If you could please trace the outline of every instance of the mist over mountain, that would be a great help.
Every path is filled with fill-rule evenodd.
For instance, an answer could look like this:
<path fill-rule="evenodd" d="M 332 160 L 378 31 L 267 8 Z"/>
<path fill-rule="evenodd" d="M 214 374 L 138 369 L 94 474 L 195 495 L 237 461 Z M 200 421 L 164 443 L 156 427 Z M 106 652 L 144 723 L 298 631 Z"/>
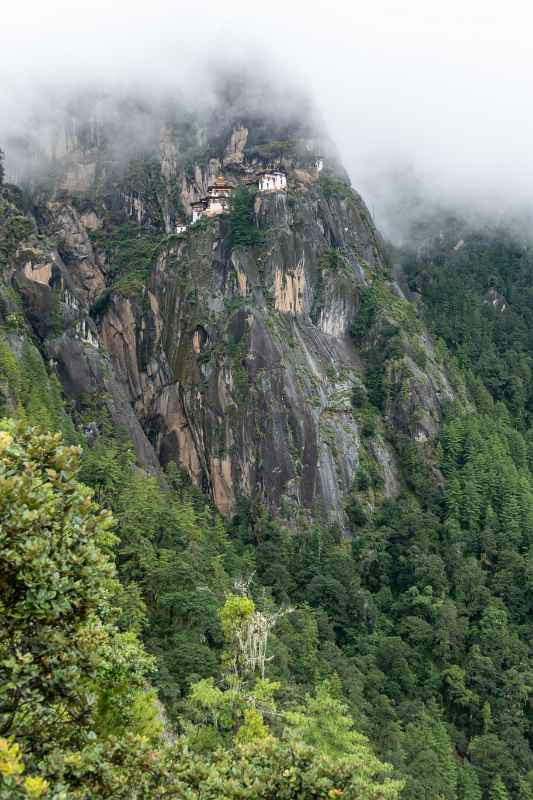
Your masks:
<path fill-rule="evenodd" d="M 30 116 L 49 116 L 64 105 L 69 95 L 86 89 L 152 98 L 185 95 L 189 106 L 202 107 L 216 91 L 216 76 L 222 67 L 275 81 L 278 91 L 300 87 L 311 96 L 340 152 L 355 186 L 362 192 L 381 225 L 388 225 L 380 198 L 397 190 L 389 175 L 410 169 L 430 197 L 491 212 L 502 206 L 511 210 L 532 207 L 529 149 L 533 123 L 526 93 L 533 77 L 528 38 L 530 11 L 520 0 L 512 0 L 505 15 L 481 2 L 460 3 L 455 0 L 439 10 L 417 1 L 401 8 L 395 2 L 380 2 L 369 8 L 353 9 L 350 4 L 314 3 L 312 11 L 275 2 L 257 21 L 245 3 L 207 4 L 201 22 L 195 9 L 158 0 L 147 15 L 141 3 L 116 3 L 111 10 L 96 2 L 89 13 L 77 12 L 58 0 L 46 5 L 31 4 L 32 14 L 8 8 L 0 34 L 0 66 L 4 78 L 0 112 L 0 140 Z"/>

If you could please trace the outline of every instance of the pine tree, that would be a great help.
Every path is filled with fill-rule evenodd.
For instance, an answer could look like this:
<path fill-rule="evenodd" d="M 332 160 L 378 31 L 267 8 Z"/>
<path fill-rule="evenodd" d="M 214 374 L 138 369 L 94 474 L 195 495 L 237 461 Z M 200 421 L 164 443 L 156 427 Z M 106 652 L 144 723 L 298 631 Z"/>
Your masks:
<path fill-rule="evenodd" d="M 520 506 L 516 497 L 514 494 L 510 494 L 505 500 L 502 510 L 502 521 L 506 539 L 511 541 L 514 544 L 518 544 L 520 539 L 521 525 L 521 513 Z"/>
<path fill-rule="evenodd" d="M 489 800 L 509 800 L 509 795 L 505 786 L 499 774 L 494 780 L 490 789 L 489 796 Z"/>
<path fill-rule="evenodd" d="M 518 800 L 533 800 L 533 775 L 530 771 L 526 779 L 520 778 L 519 781 Z"/>
<path fill-rule="evenodd" d="M 481 800 L 482 794 L 477 775 L 475 769 L 467 762 L 465 762 L 458 772 L 458 796 L 459 800 Z"/>
<path fill-rule="evenodd" d="M 440 798 L 447 800 L 455 800 L 457 785 L 457 768 L 452 743 L 437 708 L 433 706 L 430 711 L 425 710 L 406 726 L 404 742 L 407 770 L 410 776 L 408 786 L 413 793 L 408 796 Z"/>
<path fill-rule="evenodd" d="M 447 519 L 452 520 L 459 519 L 462 497 L 462 491 L 460 481 L 455 475 L 448 482 L 446 486 L 445 499 L 447 514 Z"/>

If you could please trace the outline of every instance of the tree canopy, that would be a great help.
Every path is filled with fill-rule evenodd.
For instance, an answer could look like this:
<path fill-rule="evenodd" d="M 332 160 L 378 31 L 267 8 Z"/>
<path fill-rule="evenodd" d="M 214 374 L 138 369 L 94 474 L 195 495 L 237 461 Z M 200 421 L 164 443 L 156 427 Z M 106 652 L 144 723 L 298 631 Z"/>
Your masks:
<path fill-rule="evenodd" d="M 115 605 L 138 596 L 119 587 L 111 553 L 117 542 L 111 513 L 100 509 L 89 489 L 78 481 L 80 450 L 64 444 L 60 434 L 44 433 L 21 422 L 0 423 L 0 585 L 2 589 L 0 635 L 0 798 L 51 798 L 55 800 L 107 798 L 236 798 L 355 798 L 396 798 L 401 786 L 374 755 L 366 741 L 353 735 L 352 745 L 338 759 L 299 732 L 283 715 L 275 716 L 274 685 L 256 676 L 261 664 L 247 661 L 244 673 L 222 668 L 226 688 L 217 689 L 210 678 L 194 685 L 180 721 L 183 733 L 172 732 L 148 679 L 156 665 L 127 623 L 140 619 Z M 235 653 L 241 653 L 243 640 L 239 633 L 255 613 L 252 599 L 230 595 L 217 611 L 227 645 Z M 175 515 L 177 508 L 159 504 L 154 483 L 151 506 L 154 539 L 168 534 L 167 526 L 176 526 L 173 536 L 194 538 L 200 534 L 191 505 Z M 202 708 L 215 747 L 200 746 L 191 722 Z M 133 575 L 142 567 L 137 550 L 125 562 Z M 228 728 L 222 737 L 215 735 L 225 714 Z M 262 707 L 270 711 L 273 721 L 264 722 Z M 128 504 L 126 520 L 135 518 L 135 510 Z M 158 515 L 163 515 L 167 524 L 157 527 Z M 163 555 L 154 553 L 157 565 Z"/>

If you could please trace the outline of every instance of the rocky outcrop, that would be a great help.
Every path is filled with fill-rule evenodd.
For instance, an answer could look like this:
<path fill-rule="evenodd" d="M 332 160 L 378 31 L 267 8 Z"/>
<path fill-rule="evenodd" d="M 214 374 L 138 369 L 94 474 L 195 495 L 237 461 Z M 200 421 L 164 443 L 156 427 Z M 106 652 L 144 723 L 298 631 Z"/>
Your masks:
<path fill-rule="evenodd" d="M 87 229 L 94 229 L 98 227 L 98 218 L 94 211 L 84 215 L 83 220 L 72 204 L 65 201 L 50 201 L 36 206 L 37 216 L 41 231 L 54 241 L 63 263 L 67 269 L 70 281 L 80 298 L 87 304 L 92 302 L 106 287 L 104 273 L 91 244 Z"/>
<path fill-rule="evenodd" d="M 47 342 L 47 353 L 53 361 L 55 369 L 68 396 L 73 400 L 81 403 L 86 406 L 92 403 L 96 406 L 103 404 L 118 432 L 122 431 L 129 436 L 141 465 L 150 470 L 156 472 L 160 469 L 159 461 L 134 412 L 127 392 L 120 381 L 115 376 L 113 363 L 109 355 L 101 352 L 98 346 L 98 336 L 90 320 Z"/>
<path fill-rule="evenodd" d="M 243 126 L 239 126 L 232 133 L 225 149 L 223 162 L 225 167 L 226 166 L 237 164 L 242 164 L 245 158 L 245 149 L 248 137 L 248 129 Z"/>
<path fill-rule="evenodd" d="M 386 409 L 387 415 L 397 429 L 408 434 L 417 441 L 424 442 L 435 438 L 438 434 L 442 420 L 442 408 L 444 403 L 453 399 L 454 395 L 443 369 L 434 361 L 428 362 L 426 357 L 423 368 L 417 365 L 411 356 L 407 355 L 402 359 L 393 363 L 388 371 L 388 378 L 393 389 Z M 420 352 L 433 353 L 430 345 L 427 351 Z"/>

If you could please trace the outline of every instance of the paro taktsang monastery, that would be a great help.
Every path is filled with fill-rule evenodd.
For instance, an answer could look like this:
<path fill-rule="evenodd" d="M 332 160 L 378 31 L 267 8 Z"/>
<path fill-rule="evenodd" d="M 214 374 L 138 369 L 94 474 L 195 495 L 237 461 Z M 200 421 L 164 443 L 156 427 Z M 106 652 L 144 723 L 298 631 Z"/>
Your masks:
<path fill-rule="evenodd" d="M 224 177 L 220 176 L 215 179 L 213 184 L 209 186 L 205 196 L 191 204 L 192 217 L 191 224 L 195 223 L 203 217 L 211 218 L 228 211 L 232 192 L 236 188 L 227 183 Z M 287 176 L 285 172 L 279 169 L 268 169 L 262 171 L 257 175 L 257 179 L 246 179 L 243 184 L 250 185 L 256 184 L 260 193 L 282 192 L 287 190 Z M 177 221 L 175 228 L 176 233 L 184 233 L 188 227 L 183 221 Z M 318 156 L 314 164 L 316 170 L 319 174 L 323 167 L 323 159 Z"/>

